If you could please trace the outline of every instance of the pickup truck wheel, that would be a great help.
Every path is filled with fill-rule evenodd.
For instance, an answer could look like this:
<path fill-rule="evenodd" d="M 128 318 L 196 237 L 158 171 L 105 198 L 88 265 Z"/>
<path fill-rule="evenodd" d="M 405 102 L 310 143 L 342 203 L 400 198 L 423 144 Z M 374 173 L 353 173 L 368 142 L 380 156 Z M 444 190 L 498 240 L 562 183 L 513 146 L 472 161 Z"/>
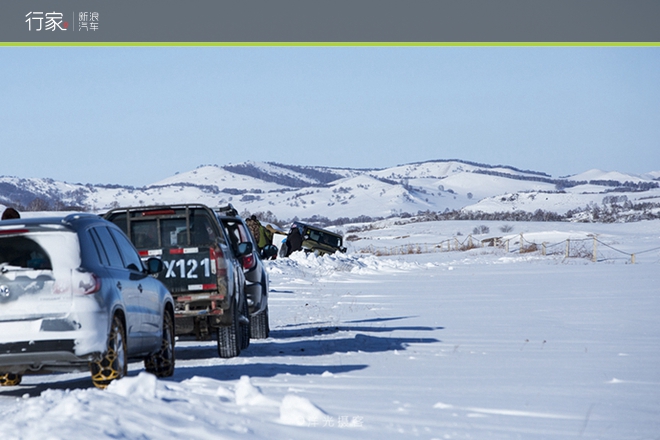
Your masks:
<path fill-rule="evenodd" d="M 175 345 L 174 324 L 171 314 L 166 311 L 163 318 L 163 329 L 160 350 L 154 354 L 145 359 L 144 363 L 146 371 L 158 377 L 168 377 L 173 375 L 175 362 L 174 345 Z"/>
<path fill-rule="evenodd" d="M 90 367 L 93 383 L 97 388 L 104 389 L 114 380 L 124 377 L 127 373 L 127 352 L 124 326 L 119 316 L 115 315 L 112 324 L 108 338 L 106 351 L 102 356 L 100 360 L 91 362 Z"/>
<path fill-rule="evenodd" d="M 239 311 L 234 302 L 231 303 L 230 310 L 232 320 L 231 324 L 227 326 L 218 327 L 217 335 L 218 353 L 221 358 L 230 358 L 238 356 L 241 350 L 240 337 Z"/>
<path fill-rule="evenodd" d="M 15 386 L 20 384 L 22 380 L 22 374 L 18 373 L 0 373 L 0 386 Z"/>
<path fill-rule="evenodd" d="M 251 333 L 251 338 L 258 339 L 265 339 L 269 337 L 269 316 L 268 307 L 265 310 L 258 314 L 251 317 L 251 325 L 250 329 Z"/>

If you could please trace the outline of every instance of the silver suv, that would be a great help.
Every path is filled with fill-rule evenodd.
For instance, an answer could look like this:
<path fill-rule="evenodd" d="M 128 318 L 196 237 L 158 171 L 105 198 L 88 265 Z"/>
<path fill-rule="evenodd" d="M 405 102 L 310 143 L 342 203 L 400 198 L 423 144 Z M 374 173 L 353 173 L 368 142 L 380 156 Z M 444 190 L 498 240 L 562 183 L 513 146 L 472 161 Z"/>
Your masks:
<path fill-rule="evenodd" d="M 168 290 L 153 275 L 163 269 L 162 261 L 150 258 L 144 265 L 137 251 L 120 229 L 111 223 L 91 214 L 73 214 L 63 218 L 20 219 L 0 222 L 0 385 L 19 385 L 24 374 L 40 372 L 64 372 L 90 370 L 95 387 L 104 388 L 113 380 L 126 376 L 128 359 L 144 360 L 146 370 L 160 377 L 172 376 L 174 369 L 174 302 Z"/>

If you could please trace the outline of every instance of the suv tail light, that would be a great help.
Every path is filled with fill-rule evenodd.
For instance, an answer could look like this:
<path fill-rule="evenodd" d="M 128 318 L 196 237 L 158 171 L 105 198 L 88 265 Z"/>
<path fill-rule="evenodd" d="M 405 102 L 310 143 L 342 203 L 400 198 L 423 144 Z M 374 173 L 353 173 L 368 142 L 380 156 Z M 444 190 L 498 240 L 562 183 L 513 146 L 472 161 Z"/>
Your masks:
<path fill-rule="evenodd" d="M 256 260 L 254 254 L 252 253 L 242 257 L 242 261 L 243 267 L 246 270 L 253 268 L 256 264 Z"/>
<path fill-rule="evenodd" d="M 221 249 L 217 249 L 213 247 L 210 248 L 211 268 L 211 272 L 220 276 L 226 276 L 226 262 L 224 258 L 224 255 Z"/>
<path fill-rule="evenodd" d="M 74 293 L 83 295 L 87 295 L 95 293 L 101 290 L 101 279 L 95 274 L 91 272 L 79 271 L 74 271 L 72 283 Z"/>

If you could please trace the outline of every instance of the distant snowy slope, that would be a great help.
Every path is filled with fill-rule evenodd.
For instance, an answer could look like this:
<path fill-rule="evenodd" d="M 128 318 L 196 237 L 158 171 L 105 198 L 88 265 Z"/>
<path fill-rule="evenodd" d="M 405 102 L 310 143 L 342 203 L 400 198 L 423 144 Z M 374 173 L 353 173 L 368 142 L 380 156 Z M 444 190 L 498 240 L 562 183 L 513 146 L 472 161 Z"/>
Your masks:
<path fill-rule="evenodd" d="M 660 171 L 655 171 L 644 174 L 642 177 L 646 178 L 644 179 L 649 179 L 654 180 L 652 179 L 659 180 L 660 180 Z"/>
<path fill-rule="evenodd" d="M 216 186 L 220 190 L 232 189 L 245 190 L 258 190 L 267 191 L 275 189 L 288 188 L 288 186 L 281 185 L 244 174 L 239 174 L 229 171 L 223 167 L 212 165 L 198 167 L 200 168 L 171 176 L 147 187 L 187 184 L 208 185 Z"/>
<path fill-rule="evenodd" d="M 592 169 L 585 172 L 567 177 L 568 180 L 579 181 L 617 181 L 622 183 L 627 181 L 636 183 L 645 181 L 650 179 L 645 179 L 639 176 L 613 171 L 604 171 L 596 169 Z"/>
<path fill-rule="evenodd" d="M 412 164 L 403 165 L 372 172 L 376 176 L 393 179 L 428 178 L 428 177 L 443 178 L 453 175 L 463 173 L 468 173 L 478 171 L 488 171 L 519 176 L 540 176 L 549 178 L 552 177 L 544 173 L 531 171 L 522 171 L 512 167 L 497 165 L 499 166 L 492 166 L 488 165 L 456 160 L 450 160 L 446 161 L 438 160 Z"/>
<path fill-rule="evenodd" d="M 653 172 L 640 176 L 611 171 L 591 170 L 568 177 L 555 178 L 543 172 L 523 170 L 503 165 L 494 166 L 458 160 L 437 160 L 382 169 L 358 169 L 292 165 L 270 162 L 251 161 L 221 166 L 207 165 L 166 178 L 142 188 L 119 185 L 74 184 L 46 179 L 23 179 L 16 177 L 0 177 L 0 205 L 13 205 L 23 210 L 40 211 L 68 209 L 102 212 L 113 207 L 181 203 L 202 203 L 213 207 L 231 203 L 241 212 L 270 212 L 281 220 L 313 218 L 341 219 L 363 217 L 385 217 L 407 213 L 456 211 L 493 213 L 522 211 L 532 213 L 539 210 L 563 213 L 609 202 L 624 202 L 651 213 L 660 202 L 659 181 L 654 179 L 660 172 Z"/>

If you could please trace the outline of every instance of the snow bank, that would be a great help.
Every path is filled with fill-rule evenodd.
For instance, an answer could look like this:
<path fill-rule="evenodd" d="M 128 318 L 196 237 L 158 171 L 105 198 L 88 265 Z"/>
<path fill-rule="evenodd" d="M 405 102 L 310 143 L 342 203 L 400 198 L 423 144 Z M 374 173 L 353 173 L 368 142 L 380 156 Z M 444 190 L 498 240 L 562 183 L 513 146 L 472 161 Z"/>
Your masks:
<path fill-rule="evenodd" d="M 347 254 L 339 253 L 317 256 L 311 253 L 295 252 L 288 258 L 283 258 L 269 262 L 268 271 L 273 274 L 293 273 L 297 271 L 318 276 L 341 276 L 340 274 L 350 273 L 362 275 L 403 272 L 421 268 L 418 263 L 405 261 L 404 259 L 383 258 L 367 254 Z"/>

